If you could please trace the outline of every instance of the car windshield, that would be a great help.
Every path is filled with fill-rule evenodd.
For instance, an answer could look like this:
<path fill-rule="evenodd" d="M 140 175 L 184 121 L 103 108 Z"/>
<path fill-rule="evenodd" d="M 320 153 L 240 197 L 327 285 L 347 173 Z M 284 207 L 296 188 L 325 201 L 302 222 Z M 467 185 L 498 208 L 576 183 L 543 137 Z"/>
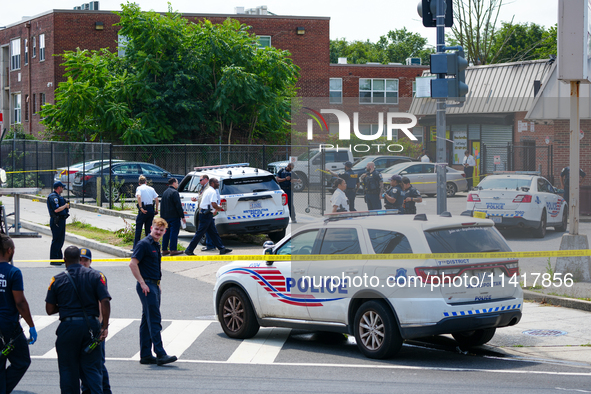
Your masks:
<path fill-rule="evenodd" d="M 220 194 L 223 195 L 240 194 L 260 192 L 280 190 L 279 186 L 275 180 L 275 177 L 271 175 L 263 176 L 243 178 L 224 179 L 220 189 Z"/>
<path fill-rule="evenodd" d="M 495 178 L 487 177 L 478 184 L 478 188 L 483 189 L 493 189 L 514 190 L 518 190 L 522 188 L 530 188 L 531 184 L 531 179 L 523 178 L 496 177 Z"/>
<path fill-rule="evenodd" d="M 425 235 L 432 253 L 472 253 L 495 252 L 510 252 L 511 250 L 502 235 L 493 227 L 461 227 L 459 228 L 454 228 L 426 231 Z"/>
<path fill-rule="evenodd" d="M 383 178 L 386 174 L 397 174 L 399 173 L 406 168 L 409 167 L 409 163 L 399 163 L 383 171 L 382 174 Z"/>
<path fill-rule="evenodd" d="M 312 157 L 318 153 L 318 150 L 314 149 L 312 149 L 302 154 L 297 157 L 298 161 L 308 161 L 310 157 Z"/>

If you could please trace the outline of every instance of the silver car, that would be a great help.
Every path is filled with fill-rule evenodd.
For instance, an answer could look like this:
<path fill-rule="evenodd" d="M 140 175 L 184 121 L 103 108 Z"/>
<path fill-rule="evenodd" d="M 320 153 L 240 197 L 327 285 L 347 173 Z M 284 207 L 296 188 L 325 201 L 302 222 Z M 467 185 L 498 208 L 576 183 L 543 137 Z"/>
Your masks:
<path fill-rule="evenodd" d="M 89 171 L 98 167 L 103 163 L 108 164 L 110 160 L 106 159 L 104 160 L 96 160 L 84 162 L 77 163 L 72 165 L 68 167 L 63 167 L 57 168 L 56 172 L 54 175 L 54 182 L 60 181 L 66 185 L 66 188 L 72 190 L 72 185 L 75 180 L 76 173 L 80 171 L 89 172 Z M 119 160 L 113 159 L 112 162 L 120 162 L 124 160 Z"/>
<path fill-rule="evenodd" d="M 381 172 L 384 181 L 387 185 L 391 176 L 394 175 L 406 176 L 410 179 L 411 183 L 421 194 L 432 195 L 436 195 L 437 191 L 437 176 L 434 163 L 425 163 L 412 162 L 408 163 L 399 163 Z M 465 178 L 465 174 L 461 171 L 456 170 L 450 167 L 446 167 L 446 173 L 447 186 L 446 184 L 447 197 L 453 197 L 459 191 L 468 191 L 467 182 Z"/>

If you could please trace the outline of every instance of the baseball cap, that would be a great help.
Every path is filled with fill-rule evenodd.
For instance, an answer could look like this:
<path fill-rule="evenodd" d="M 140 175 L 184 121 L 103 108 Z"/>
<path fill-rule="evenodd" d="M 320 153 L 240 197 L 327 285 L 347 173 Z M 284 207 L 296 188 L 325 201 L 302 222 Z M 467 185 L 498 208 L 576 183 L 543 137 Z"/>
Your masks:
<path fill-rule="evenodd" d="M 347 167 L 352 167 L 353 165 L 354 164 L 349 161 L 348 161 L 343 164 Z"/>
<path fill-rule="evenodd" d="M 53 189 L 56 189 L 57 187 L 61 187 L 65 188 L 65 185 L 60 181 L 56 181 L 53 185 Z"/>
<path fill-rule="evenodd" d="M 84 257 L 90 260 L 92 260 L 92 257 L 91 250 L 86 248 L 81 248 L 80 251 L 80 257 L 82 258 Z"/>
<path fill-rule="evenodd" d="M 398 182 L 402 182 L 402 177 L 399 175 L 395 175 L 397 174 L 393 175 L 392 175 L 390 179 L 391 181 L 394 180 Z"/>

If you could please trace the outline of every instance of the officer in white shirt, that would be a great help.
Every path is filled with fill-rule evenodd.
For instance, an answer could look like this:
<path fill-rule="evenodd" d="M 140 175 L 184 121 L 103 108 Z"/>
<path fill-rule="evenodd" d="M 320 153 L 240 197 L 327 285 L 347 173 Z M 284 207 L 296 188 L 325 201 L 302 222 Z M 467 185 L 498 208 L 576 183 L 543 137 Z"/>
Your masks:
<path fill-rule="evenodd" d="M 209 183 L 210 187 L 204 191 L 199 208 L 199 226 L 190 243 L 185 251 L 186 255 L 194 255 L 194 250 L 202 236 L 207 233 L 207 235 L 213 243 L 220 251 L 220 256 L 231 252 L 232 250 L 225 247 L 222 242 L 221 238 L 215 226 L 213 218 L 214 213 L 221 211 L 223 209 L 219 206 L 220 200 L 217 191 L 219 187 L 219 181 L 215 178 L 210 178 Z"/>
<path fill-rule="evenodd" d="M 330 201 L 332 206 L 332 213 L 345 212 L 349 211 L 349 204 L 348 199 L 344 191 L 347 189 L 347 184 L 345 180 L 340 178 L 336 178 L 334 185 L 335 191 L 332 196 Z"/>
<path fill-rule="evenodd" d="M 134 241 L 134 248 L 141 237 L 142 227 L 144 227 L 146 237 L 150 232 L 150 228 L 155 215 L 158 213 L 158 195 L 152 187 L 146 184 L 147 180 L 144 175 L 139 175 L 139 185 L 136 191 L 138 214 L 136 218 L 136 229 Z"/>
<path fill-rule="evenodd" d="M 430 158 L 429 158 L 427 149 L 423 149 L 422 153 L 419 157 L 419 160 L 422 162 L 430 162 Z"/>
<path fill-rule="evenodd" d="M 473 175 L 476 164 L 474 157 L 470 154 L 468 150 L 465 151 L 465 156 L 463 160 L 464 171 L 468 186 L 468 190 L 472 190 L 473 186 Z"/>

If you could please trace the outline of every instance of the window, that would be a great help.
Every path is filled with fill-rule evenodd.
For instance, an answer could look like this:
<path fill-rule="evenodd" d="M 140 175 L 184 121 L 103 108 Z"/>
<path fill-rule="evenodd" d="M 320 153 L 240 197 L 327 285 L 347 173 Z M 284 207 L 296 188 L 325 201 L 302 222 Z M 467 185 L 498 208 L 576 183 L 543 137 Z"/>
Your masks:
<path fill-rule="evenodd" d="M 27 65 L 28 63 L 28 41 L 26 38 L 24 41 L 24 64 Z"/>
<path fill-rule="evenodd" d="M 415 143 L 423 145 L 423 127 L 415 127 L 411 129 L 412 134 L 417 138 L 417 142 L 416 140 Z"/>
<path fill-rule="evenodd" d="M 464 227 L 462 228 L 455 228 L 439 230 L 427 231 L 425 233 L 426 238 L 432 253 L 467 253 L 490 252 L 507 252 L 511 250 L 504 239 L 496 229 L 492 227 Z"/>
<path fill-rule="evenodd" d="M 342 78 L 330 78 L 329 87 L 329 102 L 332 104 L 341 104 L 342 102 Z"/>
<path fill-rule="evenodd" d="M 415 97 L 416 93 L 416 80 L 412 82 L 412 97 Z"/>
<path fill-rule="evenodd" d="M 239 194 L 281 190 L 281 189 L 275 180 L 275 176 L 270 175 L 265 176 L 242 178 L 225 179 L 221 187 L 220 194 L 222 195 Z"/>
<path fill-rule="evenodd" d="M 29 96 L 27 95 L 25 95 L 25 109 L 24 120 L 27 121 L 29 120 Z"/>
<path fill-rule="evenodd" d="M 45 34 L 40 34 L 39 39 L 39 59 L 40 61 L 44 61 L 45 59 Z"/>
<path fill-rule="evenodd" d="M 122 35 L 118 35 L 118 56 L 120 57 L 124 57 L 127 45 L 128 45 L 129 39 L 127 36 Z"/>
<path fill-rule="evenodd" d="M 40 93 L 39 96 L 39 110 L 42 110 L 43 105 L 47 104 L 46 103 L 45 99 L 45 95 L 44 93 Z"/>
<path fill-rule="evenodd" d="M 398 104 L 398 79 L 375 79 L 359 78 L 359 102 L 369 104 Z"/>
<path fill-rule="evenodd" d="M 20 124 L 21 122 L 21 96 L 20 94 L 16 94 L 14 95 L 13 96 L 13 124 Z"/>
<path fill-rule="evenodd" d="M 276 252 L 277 255 L 311 255 L 317 236 L 319 230 L 317 229 L 298 234 L 281 246 Z"/>
<path fill-rule="evenodd" d="M 10 44 L 11 56 L 11 70 L 15 70 L 20 69 L 21 65 L 20 63 L 21 61 L 21 57 L 20 38 L 18 39 L 11 40 Z"/>
<path fill-rule="evenodd" d="M 397 232 L 384 230 L 368 229 L 368 232 L 375 254 L 413 254 L 412 249 L 406 236 Z"/>
<path fill-rule="evenodd" d="M 349 156 L 348 151 L 342 150 L 337 151 L 324 152 L 324 159 L 325 163 L 344 162 L 349 160 Z M 322 163 L 322 155 L 317 155 L 313 160 L 311 164 L 318 165 Z"/>
<path fill-rule="evenodd" d="M 32 58 L 35 58 L 36 56 L 36 38 L 34 35 L 32 38 Z"/>
<path fill-rule="evenodd" d="M 418 164 L 410 166 L 405 170 L 407 174 L 417 174 L 424 173 L 424 165 Z"/>
<path fill-rule="evenodd" d="M 166 172 L 162 169 L 156 166 L 148 164 L 140 164 L 141 170 L 143 175 L 147 176 L 149 175 L 153 175 L 162 176 L 162 174 Z"/>
<path fill-rule="evenodd" d="M 385 134 L 385 125 L 380 132 L 378 124 L 360 124 L 358 125 L 359 129 L 359 132 L 363 135 L 369 136 L 370 135 L 377 135 L 384 136 Z M 398 130 L 393 130 L 392 137 L 394 142 L 398 140 Z"/>
<path fill-rule="evenodd" d="M 259 48 L 271 47 L 271 36 L 257 36 L 257 41 L 258 39 L 257 46 Z"/>
<path fill-rule="evenodd" d="M 37 112 L 36 107 L 36 96 L 37 95 L 33 94 L 32 107 L 32 113 L 35 114 Z"/>
<path fill-rule="evenodd" d="M 191 177 L 187 177 L 181 181 L 181 182 L 178 189 L 179 192 L 197 192 L 201 191 L 200 176 L 193 176 Z"/>
<path fill-rule="evenodd" d="M 360 254 L 361 250 L 356 228 L 328 228 L 326 231 L 319 254 Z"/>
<path fill-rule="evenodd" d="M 113 174 L 120 175 L 139 175 L 140 174 L 138 166 L 135 164 L 125 164 L 127 165 L 122 165 L 114 167 L 113 168 Z"/>

